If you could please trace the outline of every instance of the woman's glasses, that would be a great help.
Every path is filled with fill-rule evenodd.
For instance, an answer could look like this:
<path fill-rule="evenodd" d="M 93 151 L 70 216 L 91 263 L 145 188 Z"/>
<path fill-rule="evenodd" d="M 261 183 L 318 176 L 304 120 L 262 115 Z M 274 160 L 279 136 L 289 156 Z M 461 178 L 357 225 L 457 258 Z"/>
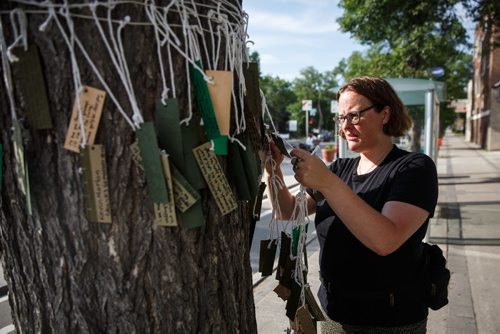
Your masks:
<path fill-rule="evenodd" d="M 339 115 L 335 117 L 335 119 L 339 124 L 339 125 L 343 124 L 344 120 L 347 120 L 348 124 L 355 125 L 359 123 L 361 115 L 365 112 L 370 110 L 371 109 L 377 105 L 372 105 L 368 107 L 359 111 L 350 112 L 344 115 Z"/>

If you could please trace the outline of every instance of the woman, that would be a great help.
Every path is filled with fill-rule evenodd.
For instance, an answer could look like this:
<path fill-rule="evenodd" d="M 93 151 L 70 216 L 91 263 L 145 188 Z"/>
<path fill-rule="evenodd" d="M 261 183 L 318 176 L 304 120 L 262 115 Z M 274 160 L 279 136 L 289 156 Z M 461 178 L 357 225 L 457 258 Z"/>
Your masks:
<path fill-rule="evenodd" d="M 320 272 L 322 283 L 318 295 L 323 308 L 328 316 L 341 324 L 345 333 L 425 333 L 428 309 L 420 296 L 419 270 L 422 262 L 422 243 L 429 220 L 433 215 L 437 199 L 437 176 L 435 164 L 426 155 L 404 151 L 392 144 L 392 137 L 404 135 L 411 126 L 411 121 L 398 97 L 390 85 L 384 79 L 373 77 L 358 77 L 345 84 L 337 93 L 340 133 L 347 141 L 349 149 L 360 154 L 358 158 L 338 159 L 328 167 L 318 158 L 303 150 L 297 149 L 292 150 L 295 178 L 304 186 L 321 193 L 326 200 L 316 203 L 310 196 L 307 200 L 309 212 L 316 212 L 315 223 L 320 246 Z M 289 218 L 292 213 L 295 199 L 287 189 L 281 189 L 277 194 L 283 220 Z M 271 152 L 276 163 L 274 172 L 278 177 L 282 177 L 279 166 L 283 159 L 276 146 L 272 143 Z M 269 164 L 266 168 L 269 175 L 273 167 Z"/>

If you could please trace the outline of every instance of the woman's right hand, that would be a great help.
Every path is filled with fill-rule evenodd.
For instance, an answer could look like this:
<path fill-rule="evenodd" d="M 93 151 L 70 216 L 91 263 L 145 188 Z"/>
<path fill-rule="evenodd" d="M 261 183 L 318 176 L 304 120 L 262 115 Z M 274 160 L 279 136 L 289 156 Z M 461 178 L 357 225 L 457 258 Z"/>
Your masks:
<path fill-rule="evenodd" d="M 273 172 L 273 169 L 276 170 L 279 168 L 284 159 L 284 155 L 281 152 L 278 147 L 274 142 L 275 141 L 270 140 L 269 145 L 269 150 L 267 153 L 268 157 L 267 156 L 266 161 L 265 168 L 267 173 L 270 174 Z M 271 158 L 269 158 L 270 154 Z"/>

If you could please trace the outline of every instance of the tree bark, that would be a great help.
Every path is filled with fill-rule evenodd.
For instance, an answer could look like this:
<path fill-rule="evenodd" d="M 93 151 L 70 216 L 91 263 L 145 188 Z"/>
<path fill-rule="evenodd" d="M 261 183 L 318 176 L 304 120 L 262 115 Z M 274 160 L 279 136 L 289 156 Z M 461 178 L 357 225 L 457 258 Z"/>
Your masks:
<path fill-rule="evenodd" d="M 201 191 L 206 226 L 193 229 L 162 227 L 154 223 L 153 203 L 148 199 L 145 177 L 133 162 L 129 145 L 135 141 L 135 134 L 122 117 L 108 95 L 95 142 L 105 147 L 112 218 L 112 224 L 90 223 L 85 216 L 80 156 L 63 148 L 74 97 L 70 55 L 56 25 L 52 22 L 44 33 L 37 29 L 46 19 L 46 15 L 30 14 L 29 19 L 29 42 L 38 46 L 47 87 L 53 130 L 37 130 L 30 128 L 24 117 L 23 98 L 16 89 L 17 113 L 22 125 L 23 142 L 28 164 L 32 206 L 32 215 L 27 214 L 27 200 L 17 185 L 11 128 L 13 123 L 5 89 L 0 89 L 1 124 L 1 138 L 4 154 L 1 206 L 0 237 L 5 277 L 9 287 L 9 299 L 15 325 L 18 333 L 256 333 L 256 326 L 249 255 L 249 220 L 246 202 L 239 201 L 237 210 L 222 217 L 208 189 Z M 151 121 L 154 116 L 154 101 L 160 97 L 162 87 L 152 26 L 131 26 L 124 29 L 124 46 L 134 88 L 145 119 Z M 107 54 L 92 20 L 74 18 L 75 30 L 120 102 L 128 107 L 128 98 Z M 173 62 L 179 102 L 183 116 L 188 113 L 187 93 L 188 89 L 184 59 L 173 50 Z M 129 14 L 133 21 L 146 21 L 143 6 L 117 5 L 112 15 L 119 20 Z M 83 84 L 104 89 L 85 60 L 77 54 Z M 5 31 L 9 35 L 8 15 L 2 15 Z M 0 9 L 10 9 L 15 5 L 3 3 Z M 98 11 L 104 17 L 107 11 Z M 173 15 L 170 20 L 179 22 Z"/>

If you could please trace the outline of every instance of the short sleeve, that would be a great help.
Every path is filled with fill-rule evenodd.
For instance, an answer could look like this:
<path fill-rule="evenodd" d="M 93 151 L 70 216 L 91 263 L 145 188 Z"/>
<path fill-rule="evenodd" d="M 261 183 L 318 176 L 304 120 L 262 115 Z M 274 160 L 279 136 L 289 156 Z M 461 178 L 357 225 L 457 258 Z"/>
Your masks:
<path fill-rule="evenodd" d="M 421 154 L 410 154 L 403 164 L 400 166 L 394 176 L 393 183 L 387 201 L 399 201 L 411 204 L 419 207 L 429 212 L 431 217 L 433 217 L 435 208 L 437 203 L 438 193 L 438 181 L 436 167 L 433 161 L 427 155 Z"/>

